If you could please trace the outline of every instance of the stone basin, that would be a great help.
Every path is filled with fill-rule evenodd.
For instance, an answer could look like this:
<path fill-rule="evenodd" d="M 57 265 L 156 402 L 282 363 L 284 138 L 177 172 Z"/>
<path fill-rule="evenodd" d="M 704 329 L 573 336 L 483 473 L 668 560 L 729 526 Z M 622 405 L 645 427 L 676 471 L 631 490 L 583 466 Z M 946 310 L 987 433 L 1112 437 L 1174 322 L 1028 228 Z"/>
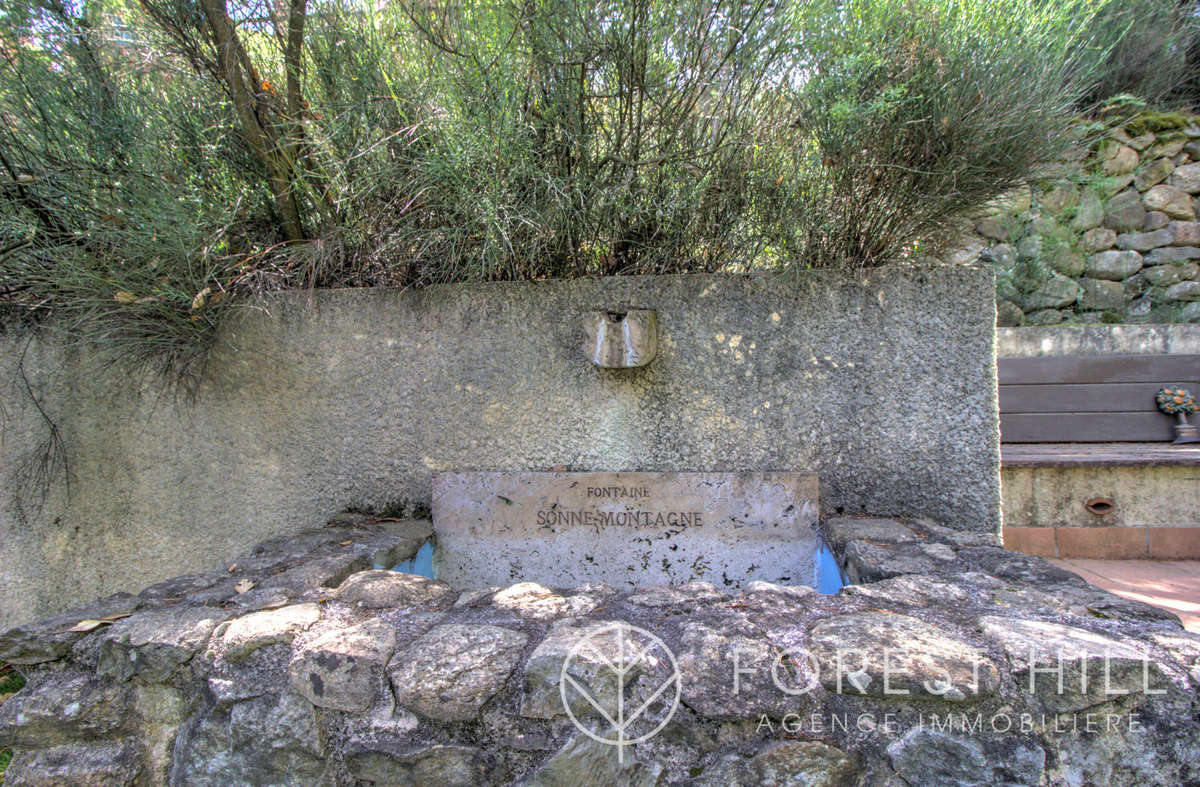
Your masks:
<path fill-rule="evenodd" d="M 15 749 L 5 784 L 471 784 L 1176 785 L 1200 781 L 1200 636 L 1186 633 L 1172 614 L 1105 592 L 1042 559 L 1005 551 L 988 534 L 962 533 L 923 519 L 843 518 L 822 522 L 824 534 L 851 584 L 827 596 L 808 587 L 755 581 L 734 589 L 707 583 L 619 588 L 598 582 L 567 588 L 522 581 L 495 587 L 458 588 L 433 578 L 372 568 L 411 559 L 430 534 L 427 521 L 325 528 L 267 542 L 223 571 L 180 578 L 0 633 L 0 658 L 18 666 L 28 679 L 25 689 L 0 706 L 0 745 Z"/>

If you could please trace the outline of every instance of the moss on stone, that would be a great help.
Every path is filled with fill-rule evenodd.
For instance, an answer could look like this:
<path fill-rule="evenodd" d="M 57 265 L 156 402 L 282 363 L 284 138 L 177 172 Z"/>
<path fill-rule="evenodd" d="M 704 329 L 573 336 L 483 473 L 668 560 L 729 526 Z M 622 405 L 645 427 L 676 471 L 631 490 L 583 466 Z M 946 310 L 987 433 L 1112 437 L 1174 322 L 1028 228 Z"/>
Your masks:
<path fill-rule="evenodd" d="M 25 685 L 25 679 L 8 665 L 2 665 L 0 668 L 0 696 L 16 693 Z"/>
<path fill-rule="evenodd" d="M 1196 123 L 1196 117 L 1182 113 L 1174 112 L 1144 112 L 1129 120 L 1124 127 L 1127 133 L 1135 137 L 1147 133 L 1158 133 L 1182 129 Z"/>
<path fill-rule="evenodd" d="M 15 693 L 25 686 L 25 678 L 6 664 L 0 664 L 0 698 Z M 12 758 L 12 750 L 4 747 L 0 752 L 0 785 L 4 780 L 4 774 Z"/>

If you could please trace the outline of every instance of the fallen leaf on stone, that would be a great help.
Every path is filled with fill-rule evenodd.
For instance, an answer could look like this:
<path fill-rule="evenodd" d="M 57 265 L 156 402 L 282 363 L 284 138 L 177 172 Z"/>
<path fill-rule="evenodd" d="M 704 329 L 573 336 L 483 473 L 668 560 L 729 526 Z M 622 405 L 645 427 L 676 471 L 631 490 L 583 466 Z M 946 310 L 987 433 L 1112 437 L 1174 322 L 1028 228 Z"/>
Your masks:
<path fill-rule="evenodd" d="M 105 622 L 111 622 L 131 616 L 134 613 L 116 613 L 98 618 L 96 619 Z"/>
<path fill-rule="evenodd" d="M 242 579 L 235 584 L 234 589 L 239 595 L 247 592 L 255 587 L 256 583 L 248 579 Z"/>
<path fill-rule="evenodd" d="M 350 539 L 352 540 L 348 540 L 341 542 L 340 541 L 340 546 L 348 546 L 352 544 L 354 540 Z"/>
<path fill-rule="evenodd" d="M 92 631 L 106 625 L 111 625 L 113 621 L 100 619 L 86 619 L 81 621 L 74 626 L 65 631 L 69 633 L 84 633 Z"/>
<path fill-rule="evenodd" d="M 205 287 L 195 295 L 191 305 L 191 310 L 194 311 L 203 307 L 212 291 L 210 287 Z"/>
<path fill-rule="evenodd" d="M 234 562 L 228 569 L 228 573 L 233 573 L 236 569 L 238 564 Z"/>

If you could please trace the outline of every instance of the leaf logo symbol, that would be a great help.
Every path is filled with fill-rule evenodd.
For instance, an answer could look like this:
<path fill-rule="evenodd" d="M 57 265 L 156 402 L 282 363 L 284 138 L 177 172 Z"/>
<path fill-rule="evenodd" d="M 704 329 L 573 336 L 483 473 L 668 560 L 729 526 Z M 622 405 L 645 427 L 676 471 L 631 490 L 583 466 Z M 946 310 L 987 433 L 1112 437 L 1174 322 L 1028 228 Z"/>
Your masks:
<path fill-rule="evenodd" d="M 563 663 L 560 674 L 559 687 L 564 709 L 578 729 L 594 740 L 617 747 L 619 763 L 624 764 L 625 747 L 648 739 L 662 730 L 678 710 L 681 692 L 681 675 L 674 655 L 662 640 L 650 632 L 622 621 L 590 632 L 573 645 Z M 576 711 L 577 700 L 582 700 L 582 708 L 594 711 L 599 717 L 599 722 L 590 726 Z M 667 711 L 654 719 L 647 717 L 647 712 L 659 705 Z M 651 687 L 643 686 L 642 676 L 648 676 L 657 683 Z M 585 675 L 582 679 L 573 674 L 573 668 L 585 665 L 589 668 L 578 670 Z M 586 677 L 593 666 L 594 676 Z M 662 678 L 664 667 L 668 674 Z"/>

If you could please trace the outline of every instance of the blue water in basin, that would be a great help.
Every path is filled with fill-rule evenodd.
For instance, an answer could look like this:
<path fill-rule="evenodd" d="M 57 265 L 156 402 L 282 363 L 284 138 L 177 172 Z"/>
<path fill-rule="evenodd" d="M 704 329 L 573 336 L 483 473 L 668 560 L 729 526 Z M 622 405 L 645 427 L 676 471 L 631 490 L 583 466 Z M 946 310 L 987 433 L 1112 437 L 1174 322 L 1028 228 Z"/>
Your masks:
<path fill-rule="evenodd" d="M 845 583 L 836 559 L 826 543 L 821 539 L 814 557 L 815 590 L 823 594 L 835 594 Z M 413 558 L 392 566 L 391 570 L 432 578 L 436 578 L 435 551 L 433 541 L 427 541 L 420 548 Z M 382 565 L 375 568 L 384 568 Z"/>
<path fill-rule="evenodd" d="M 824 539 L 818 541 L 818 546 L 814 559 L 815 590 L 819 593 L 828 595 L 835 594 L 846 584 L 836 558 Z"/>
<path fill-rule="evenodd" d="M 436 572 L 434 562 L 434 547 L 432 541 L 426 541 L 411 559 L 397 564 L 390 569 L 394 571 L 432 578 L 436 578 Z M 378 569 L 384 566 L 377 566 Z"/>

